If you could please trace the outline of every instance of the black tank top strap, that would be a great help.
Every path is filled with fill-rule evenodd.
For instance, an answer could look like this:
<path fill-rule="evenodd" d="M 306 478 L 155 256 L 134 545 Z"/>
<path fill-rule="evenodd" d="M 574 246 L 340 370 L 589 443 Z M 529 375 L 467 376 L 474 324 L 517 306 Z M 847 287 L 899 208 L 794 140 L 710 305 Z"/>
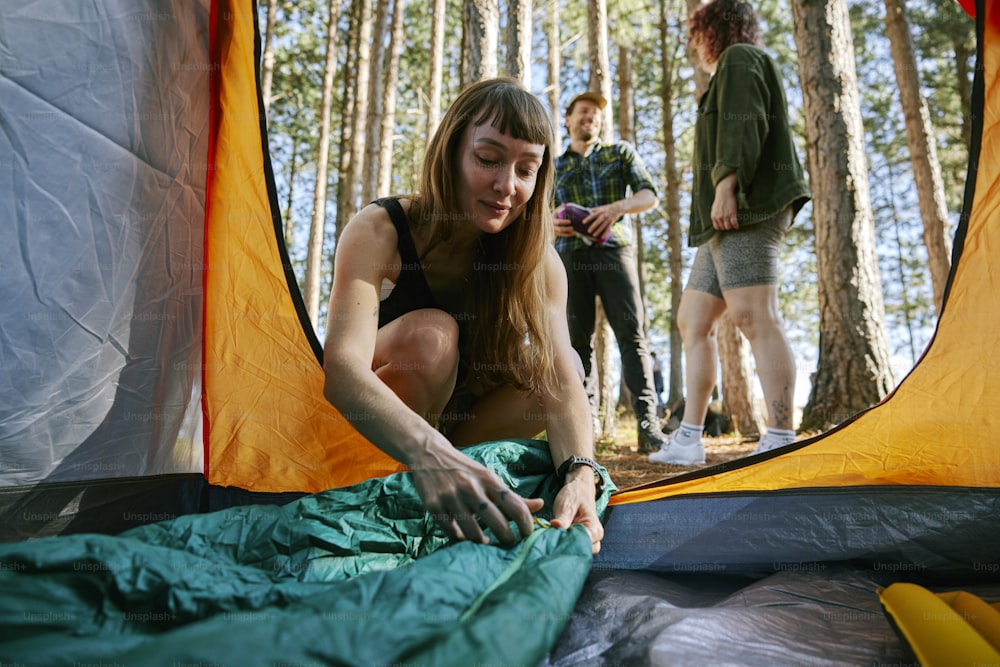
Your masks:
<path fill-rule="evenodd" d="M 404 314 L 414 310 L 436 306 L 421 265 L 406 215 L 397 197 L 380 198 L 373 202 L 386 210 L 397 232 L 397 248 L 400 254 L 401 264 L 400 272 L 395 286 L 389 296 L 381 302 L 379 312 L 379 328 Z"/>
<path fill-rule="evenodd" d="M 374 200 L 374 203 L 386 209 L 396 230 L 398 238 L 397 247 L 399 251 L 404 268 L 408 267 L 419 266 L 419 260 L 407 217 L 398 199 L 393 196 Z"/>

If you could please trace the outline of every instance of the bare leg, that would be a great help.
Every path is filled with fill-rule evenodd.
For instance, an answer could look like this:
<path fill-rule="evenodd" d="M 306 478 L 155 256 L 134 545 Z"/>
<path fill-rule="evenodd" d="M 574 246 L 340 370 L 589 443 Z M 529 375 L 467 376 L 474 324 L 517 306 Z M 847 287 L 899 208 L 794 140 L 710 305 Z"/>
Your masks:
<path fill-rule="evenodd" d="M 678 316 L 678 327 L 684 344 L 686 389 L 685 406 L 682 421 L 694 425 L 700 425 L 704 423 L 712 393 L 716 383 L 718 362 L 717 331 L 718 322 L 726 310 L 726 302 L 708 293 L 694 290 L 685 290 L 682 295 Z"/>
<path fill-rule="evenodd" d="M 443 311 L 435 309 L 422 309 L 407 313 L 386 325 L 377 334 L 372 367 L 378 377 L 412 409 L 434 424 L 454 391 L 458 369 L 458 327 L 454 319 Z"/>
<path fill-rule="evenodd" d="M 480 443 L 509 438 L 532 438 L 547 428 L 547 415 L 539 398 L 535 395 L 521 391 L 509 386 L 504 386 L 496 389 L 477 401 L 471 410 L 472 418 L 458 423 L 449 433 L 449 438 L 457 448 Z M 577 353 L 570 348 L 566 353 L 573 361 L 580 383 L 584 383 L 584 368 Z M 589 420 L 589 416 L 580 417 Z"/>
<path fill-rule="evenodd" d="M 787 340 L 779 311 L 776 284 L 738 288 L 727 291 L 724 296 L 732 318 L 749 341 L 756 363 L 757 371 L 767 406 L 769 428 L 793 430 L 793 404 L 796 366 L 793 352 Z"/>

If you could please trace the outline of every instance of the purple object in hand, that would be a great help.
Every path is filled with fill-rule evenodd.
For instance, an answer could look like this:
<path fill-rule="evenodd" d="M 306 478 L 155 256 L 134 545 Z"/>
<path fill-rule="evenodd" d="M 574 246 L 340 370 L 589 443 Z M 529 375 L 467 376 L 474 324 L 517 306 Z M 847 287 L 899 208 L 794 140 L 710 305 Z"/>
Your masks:
<path fill-rule="evenodd" d="M 562 219 L 569 220 L 574 231 L 580 236 L 587 240 L 594 241 L 603 245 L 611 235 L 611 228 L 608 229 L 601 238 L 594 237 L 588 233 L 584 220 L 592 214 L 592 210 L 572 203 L 566 203 L 556 217 Z"/>

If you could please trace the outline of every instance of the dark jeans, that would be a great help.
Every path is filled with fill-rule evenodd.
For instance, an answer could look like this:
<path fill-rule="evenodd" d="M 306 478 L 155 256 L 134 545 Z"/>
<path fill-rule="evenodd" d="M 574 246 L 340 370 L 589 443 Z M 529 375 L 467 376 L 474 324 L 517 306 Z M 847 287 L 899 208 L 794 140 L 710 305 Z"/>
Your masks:
<path fill-rule="evenodd" d="M 568 301 L 567 312 L 571 344 L 580 356 L 585 371 L 587 392 L 593 411 L 596 415 L 597 378 L 593 368 L 593 341 L 596 314 L 595 295 L 600 296 L 607 318 L 619 345 L 624 383 L 632 395 L 634 412 L 638 421 L 648 419 L 656 425 L 657 404 L 652 375 L 652 365 L 643 325 L 644 315 L 639 288 L 634 245 L 621 248 L 607 248 L 594 246 L 561 254 L 568 278 Z"/>

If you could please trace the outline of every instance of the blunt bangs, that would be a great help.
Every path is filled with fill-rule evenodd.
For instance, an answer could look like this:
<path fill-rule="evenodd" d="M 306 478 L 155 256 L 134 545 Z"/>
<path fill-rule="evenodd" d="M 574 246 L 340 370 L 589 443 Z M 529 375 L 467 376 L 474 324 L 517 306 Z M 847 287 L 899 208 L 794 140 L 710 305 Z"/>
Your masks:
<path fill-rule="evenodd" d="M 516 139 L 542 145 L 548 150 L 553 140 L 553 133 L 550 118 L 542 105 L 533 95 L 514 85 L 497 86 L 485 97 L 473 124 L 480 125 L 488 122 L 495 129 Z"/>

